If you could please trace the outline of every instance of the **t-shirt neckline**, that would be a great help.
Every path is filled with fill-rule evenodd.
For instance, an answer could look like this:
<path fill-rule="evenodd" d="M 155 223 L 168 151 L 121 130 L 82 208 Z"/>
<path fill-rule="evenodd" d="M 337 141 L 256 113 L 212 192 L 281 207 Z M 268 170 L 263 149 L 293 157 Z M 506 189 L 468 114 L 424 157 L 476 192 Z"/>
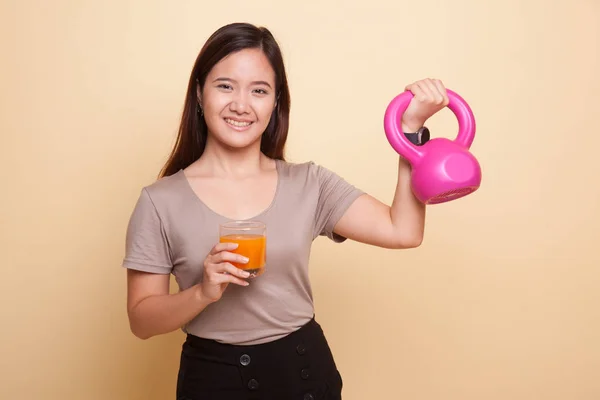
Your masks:
<path fill-rule="evenodd" d="M 262 211 L 255 215 L 245 219 L 234 219 L 221 214 L 217 212 L 207 205 L 196 193 L 193 189 L 188 179 L 185 174 L 183 169 L 180 169 L 177 173 L 182 180 L 188 192 L 194 197 L 195 201 L 212 214 L 222 220 L 231 221 L 251 221 L 265 216 L 275 205 L 280 194 L 283 179 L 282 166 L 282 160 L 275 159 L 277 176 L 276 190 L 272 199 L 268 206 Z"/>

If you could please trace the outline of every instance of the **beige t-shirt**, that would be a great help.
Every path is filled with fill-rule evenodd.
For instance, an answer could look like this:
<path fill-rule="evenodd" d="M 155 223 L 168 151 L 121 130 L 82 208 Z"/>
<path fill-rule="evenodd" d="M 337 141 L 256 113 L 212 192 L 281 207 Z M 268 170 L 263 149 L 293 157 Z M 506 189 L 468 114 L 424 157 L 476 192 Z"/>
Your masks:
<path fill-rule="evenodd" d="M 225 343 L 238 344 L 257 344 L 276 340 L 298 329 L 312 318 L 314 313 L 312 292 L 309 280 L 308 268 L 311 245 L 314 239 L 321 235 L 339 243 L 347 239 L 333 233 L 334 226 L 353 201 L 363 193 L 333 172 L 312 162 L 297 164 L 277 160 L 278 183 L 274 199 L 268 208 L 252 219 L 264 222 L 267 227 L 267 270 L 257 278 L 249 280 L 250 286 L 229 285 L 220 300 L 211 304 L 182 328 L 184 332 Z M 203 274 L 203 262 L 210 250 L 219 241 L 218 226 L 229 220 L 207 207 L 193 191 L 184 173 L 180 171 L 143 188 L 128 225 L 123 267 L 160 274 L 174 274 L 181 291 L 201 281 Z"/>

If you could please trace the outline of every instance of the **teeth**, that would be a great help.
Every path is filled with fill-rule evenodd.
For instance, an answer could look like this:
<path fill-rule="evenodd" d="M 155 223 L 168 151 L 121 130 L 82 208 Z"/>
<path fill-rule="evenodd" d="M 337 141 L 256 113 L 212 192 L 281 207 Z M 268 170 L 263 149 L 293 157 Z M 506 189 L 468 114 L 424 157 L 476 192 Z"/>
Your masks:
<path fill-rule="evenodd" d="M 241 122 L 226 118 L 225 121 L 229 124 L 239 127 L 245 127 L 250 125 L 252 123 L 250 122 Z"/>

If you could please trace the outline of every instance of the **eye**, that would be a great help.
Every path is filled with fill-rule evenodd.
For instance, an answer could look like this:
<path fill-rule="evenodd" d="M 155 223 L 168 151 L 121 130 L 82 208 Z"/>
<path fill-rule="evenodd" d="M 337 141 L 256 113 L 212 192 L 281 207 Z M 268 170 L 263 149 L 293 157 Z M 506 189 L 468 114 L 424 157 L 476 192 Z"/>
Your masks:
<path fill-rule="evenodd" d="M 216 87 L 227 90 L 233 89 L 232 88 L 230 85 L 226 84 L 220 84 Z"/>
<path fill-rule="evenodd" d="M 265 95 L 269 93 L 266 90 L 262 89 L 255 89 L 255 93 L 256 91 L 258 94 Z"/>

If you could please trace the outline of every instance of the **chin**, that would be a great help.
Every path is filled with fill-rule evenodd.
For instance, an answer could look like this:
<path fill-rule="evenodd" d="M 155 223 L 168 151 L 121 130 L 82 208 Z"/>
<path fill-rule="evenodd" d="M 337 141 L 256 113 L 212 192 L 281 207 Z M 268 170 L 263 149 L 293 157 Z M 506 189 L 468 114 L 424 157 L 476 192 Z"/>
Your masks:
<path fill-rule="evenodd" d="M 260 132 L 264 131 L 266 127 L 262 127 L 255 123 L 245 128 L 238 128 L 232 127 L 225 123 L 225 127 L 221 132 L 220 136 L 223 142 L 227 145 L 234 148 L 243 148 L 251 145 L 260 140 L 262 135 Z"/>
<path fill-rule="evenodd" d="M 251 125 L 244 127 L 238 127 L 232 126 L 226 122 L 221 118 L 219 118 L 220 122 L 213 118 L 213 127 L 217 129 L 214 130 L 214 137 L 218 142 L 227 147 L 233 149 L 242 149 L 253 145 L 261 140 L 262 133 L 267 127 L 254 121 Z"/>
<path fill-rule="evenodd" d="M 257 142 L 260 142 L 261 135 L 252 134 L 244 135 L 244 134 L 228 132 L 224 134 L 218 135 L 218 139 L 221 143 L 230 148 L 235 149 L 242 149 L 251 146 Z"/>

